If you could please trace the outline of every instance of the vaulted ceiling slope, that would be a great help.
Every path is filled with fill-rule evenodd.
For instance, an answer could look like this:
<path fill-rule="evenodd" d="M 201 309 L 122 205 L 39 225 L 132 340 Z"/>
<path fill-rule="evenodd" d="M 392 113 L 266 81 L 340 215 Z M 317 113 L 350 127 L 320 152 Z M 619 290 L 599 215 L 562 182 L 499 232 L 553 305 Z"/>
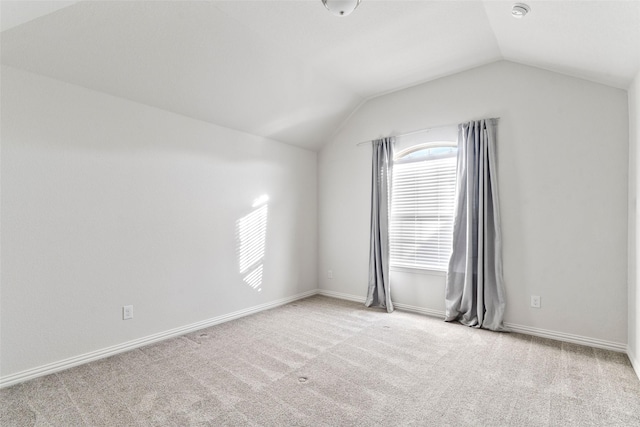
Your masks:
<path fill-rule="evenodd" d="M 202 120 L 314 150 L 319 149 L 355 108 L 367 99 L 498 60 L 504 59 L 563 73 L 626 89 L 640 68 L 640 0 L 612 1 L 527 1 L 532 10 L 526 18 L 518 20 L 511 16 L 512 1 L 435 1 L 363 0 L 359 8 L 348 17 L 337 17 L 326 11 L 319 0 L 260 1 L 124 1 L 36 2 L 3 0 L 0 4 L 2 17 L 1 62 L 8 65 Z"/>

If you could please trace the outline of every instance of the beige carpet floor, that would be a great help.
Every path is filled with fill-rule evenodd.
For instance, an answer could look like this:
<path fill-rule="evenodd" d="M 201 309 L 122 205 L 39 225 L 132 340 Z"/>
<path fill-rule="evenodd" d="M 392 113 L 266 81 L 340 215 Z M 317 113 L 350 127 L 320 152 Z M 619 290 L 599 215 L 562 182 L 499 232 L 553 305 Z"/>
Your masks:
<path fill-rule="evenodd" d="M 354 303 L 318 296 L 304 300 L 0 390 L 0 424 L 4 426 L 433 426 L 640 426 L 640 383 L 624 354 L 522 335 L 478 330 L 416 314 L 400 312 L 389 314 Z"/>

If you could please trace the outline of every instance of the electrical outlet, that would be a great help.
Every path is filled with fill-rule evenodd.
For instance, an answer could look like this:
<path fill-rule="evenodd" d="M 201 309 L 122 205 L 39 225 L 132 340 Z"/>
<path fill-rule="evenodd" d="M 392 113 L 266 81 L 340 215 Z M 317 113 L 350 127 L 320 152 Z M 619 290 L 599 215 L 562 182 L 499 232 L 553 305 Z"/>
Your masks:
<path fill-rule="evenodd" d="M 123 320 L 133 319 L 133 305 L 129 305 L 127 306 L 123 306 Z"/>
<path fill-rule="evenodd" d="M 333 272 L 332 270 L 328 270 L 328 277 L 329 279 L 333 279 Z"/>
<path fill-rule="evenodd" d="M 540 296 L 532 295 L 531 298 L 531 307 L 536 308 L 540 308 L 541 306 L 541 298 Z"/>

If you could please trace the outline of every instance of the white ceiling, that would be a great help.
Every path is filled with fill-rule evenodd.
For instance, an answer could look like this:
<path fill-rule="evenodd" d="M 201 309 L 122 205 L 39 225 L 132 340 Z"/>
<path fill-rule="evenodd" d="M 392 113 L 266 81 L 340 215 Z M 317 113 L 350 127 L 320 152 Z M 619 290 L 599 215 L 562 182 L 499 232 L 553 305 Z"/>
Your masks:
<path fill-rule="evenodd" d="M 0 17 L 0 30 L 3 31 L 40 17 L 78 2 L 76 1 L 65 1 L 61 0 L 51 1 L 29 1 L 25 0 L 19 1 L 7 1 L 1 0 Z"/>
<path fill-rule="evenodd" d="M 320 0 L 194 1 L 38 1 L 1 1 L 1 63 L 210 122 L 311 149 L 318 149 L 360 103 L 369 98 L 502 59 L 536 66 L 625 89 L 640 68 L 640 0 L 612 1 L 527 1 L 533 11 L 523 20 L 511 18 L 512 1 L 435 1 L 363 0 L 359 8 L 349 17 L 336 17 L 324 9 Z"/>

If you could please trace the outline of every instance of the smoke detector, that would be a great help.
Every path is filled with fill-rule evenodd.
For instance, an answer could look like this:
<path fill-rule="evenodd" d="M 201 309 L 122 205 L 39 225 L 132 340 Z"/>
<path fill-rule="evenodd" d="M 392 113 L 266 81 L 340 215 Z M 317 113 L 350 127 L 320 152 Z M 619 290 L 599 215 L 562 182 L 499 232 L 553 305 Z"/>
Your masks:
<path fill-rule="evenodd" d="M 525 4 L 521 3 L 517 3 L 513 5 L 512 10 L 512 16 L 515 18 L 520 19 L 526 16 L 530 11 L 531 10 L 529 6 Z"/>

